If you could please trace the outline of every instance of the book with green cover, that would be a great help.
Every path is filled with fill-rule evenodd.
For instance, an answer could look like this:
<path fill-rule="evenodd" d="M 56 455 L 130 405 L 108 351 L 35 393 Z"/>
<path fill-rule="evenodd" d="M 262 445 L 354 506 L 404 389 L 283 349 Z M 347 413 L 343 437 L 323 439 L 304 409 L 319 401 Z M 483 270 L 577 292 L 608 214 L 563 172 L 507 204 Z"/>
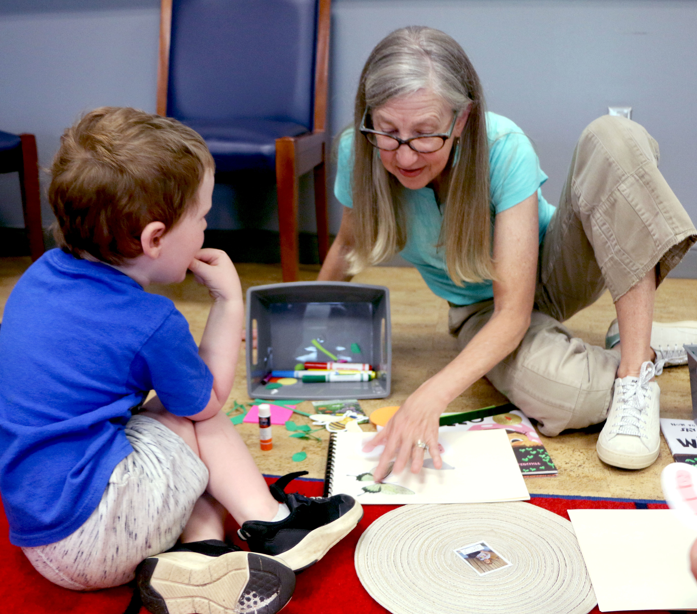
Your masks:
<path fill-rule="evenodd" d="M 529 476 L 558 475 L 558 470 L 555 465 L 530 420 L 519 410 L 509 403 L 509 411 L 490 416 L 486 416 L 441 427 L 440 432 L 448 432 L 452 429 L 457 430 L 482 430 L 505 429 L 519 465 L 522 475 Z"/>

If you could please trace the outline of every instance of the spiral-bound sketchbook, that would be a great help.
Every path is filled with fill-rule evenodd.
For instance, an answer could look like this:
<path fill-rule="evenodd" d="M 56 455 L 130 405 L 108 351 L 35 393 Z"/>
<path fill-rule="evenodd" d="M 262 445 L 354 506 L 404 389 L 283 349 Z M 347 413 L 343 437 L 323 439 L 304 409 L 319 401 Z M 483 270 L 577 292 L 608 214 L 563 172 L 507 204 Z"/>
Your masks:
<path fill-rule="evenodd" d="M 441 433 L 438 440 L 443 448 L 441 456 L 443 463 L 441 470 L 435 469 L 430 455 L 426 452 L 423 470 L 417 474 L 412 474 L 408 467 L 399 474 L 389 474 L 381 484 L 373 480 L 373 472 L 377 466 L 382 447 L 378 447 L 369 453 L 363 452 L 363 447 L 376 433 L 353 433 L 344 431 L 331 434 L 325 479 L 325 496 L 343 493 L 351 495 L 363 504 L 383 504 L 466 503 L 526 500 L 530 497 L 505 430 L 489 431 L 465 431 Z"/>

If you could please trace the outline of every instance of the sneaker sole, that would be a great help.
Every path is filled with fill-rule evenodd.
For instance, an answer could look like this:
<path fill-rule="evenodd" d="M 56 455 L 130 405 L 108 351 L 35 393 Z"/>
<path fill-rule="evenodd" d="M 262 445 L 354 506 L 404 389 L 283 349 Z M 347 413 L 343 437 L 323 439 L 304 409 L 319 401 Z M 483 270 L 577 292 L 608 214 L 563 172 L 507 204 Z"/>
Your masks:
<path fill-rule="evenodd" d="M 684 328 L 694 330 L 697 332 L 697 327 L 694 321 L 682 321 L 678 322 L 672 322 L 668 323 L 654 322 L 654 325 L 658 325 L 664 328 Z M 677 361 L 669 361 L 664 364 L 664 367 L 682 366 L 688 363 L 686 353 L 684 359 Z"/>
<path fill-rule="evenodd" d="M 189 614 L 194 613 L 219 614 L 274 614 L 282 609 L 291 598 L 295 585 L 295 574 L 286 567 L 280 567 L 272 557 L 254 553 L 236 552 L 216 557 L 187 552 L 174 552 L 163 556 L 150 558 L 143 562 L 138 578 L 143 603 L 151 614 Z M 254 605 L 247 597 L 244 604 L 238 603 L 249 584 L 257 584 L 251 576 L 252 571 L 269 573 L 280 578 L 280 591 L 266 598 L 258 596 Z"/>
<path fill-rule="evenodd" d="M 333 522 L 313 530 L 293 548 L 274 557 L 295 571 L 299 572 L 311 566 L 321 559 L 327 552 L 353 529 L 363 517 L 363 510 L 361 504 L 356 500 L 351 510 Z"/>
<path fill-rule="evenodd" d="M 599 458 L 606 464 L 619 468 L 636 470 L 646 468 L 655 462 L 659 456 L 660 444 L 660 440 L 658 445 L 655 450 L 643 455 L 633 455 L 617 453 L 607 449 L 599 441 L 596 446 L 596 450 Z"/>

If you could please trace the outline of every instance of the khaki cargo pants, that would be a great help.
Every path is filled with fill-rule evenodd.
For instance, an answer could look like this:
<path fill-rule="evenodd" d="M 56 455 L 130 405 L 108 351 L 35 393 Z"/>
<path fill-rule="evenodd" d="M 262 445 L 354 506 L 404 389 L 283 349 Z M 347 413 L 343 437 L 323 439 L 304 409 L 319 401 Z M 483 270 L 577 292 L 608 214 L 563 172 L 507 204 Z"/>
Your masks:
<path fill-rule="evenodd" d="M 656 142 L 641 125 L 624 118 L 604 116 L 593 122 L 584 130 L 576 147 L 559 206 L 550 223 L 541 247 L 534 309 L 530 327 L 517 349 L 486 375 L 491 383 L 528 416 L 538 421 L 542 434 L 553 436 L 568 428 L 581 428 L 601 422 L 607 417 L 620 353 L 591 345 L 576 337 L 560 323 L 597 300 L 607 287 L 614 302 L 656 267 L 658 284 L 675 267 L 697 239 L 697 233 L 689 217 L 658 169 L 659 150 Z M 449 329 L 463 348 L 485 324 L 493 313 L 493 299 L 471 305 L 450 308 Z"/>

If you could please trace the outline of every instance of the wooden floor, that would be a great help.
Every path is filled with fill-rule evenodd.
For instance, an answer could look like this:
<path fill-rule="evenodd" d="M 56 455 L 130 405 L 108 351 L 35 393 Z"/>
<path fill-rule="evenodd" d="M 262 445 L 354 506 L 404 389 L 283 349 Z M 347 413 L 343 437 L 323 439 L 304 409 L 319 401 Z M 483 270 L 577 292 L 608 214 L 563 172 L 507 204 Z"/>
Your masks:
<path fill-rule="evenodd" d="M 399 405 L 421 382 L 447 364 L 457 352 L 455 342 L 447 333 L 447 304 L 429 291 L 414 268 L 378 267 L 360 274 L 355 281 L 386 286 L 390 289 L 393 357 L 392 393 L 389 398 L 361 402 L 366 413 L 387 405 Z M 596 457 L 595 446 L 600 426 L 580 431 L 567 432 L 555 438 L 541 438 L 560 471 L 557 477 L 525 478 L 530 493 L 645 499 L 663 499 L 660 484 L 660 470 L 672 460 L 666 444 L 662 441 L 659 459 L 652 467 L 639 471 L 620 470 L 605 465 Z M 259 450 L 257 426 L 245 424 L 238 426 L 263 473 L 278 475 L 306 469 L 312 477 L 323 478 L 328 438 L 323 432 L 321 442 L 303 442 L 294 438 L 281 426 L 274 426 L 274 449 L 268 453 Z M 655 312 L 657 321 L 697 320 L 697 280 L 668 279 L 658 291 Z M 194 336 L 198 342 L 203 331 L 210 303 L 207 291 L 189 277 L 179 286 L 152 289 L 171 298 L 189 322 Z M 661 389 L 661 417 L 690 418 L 692 413 L 688 367 L 665 369 L 658 379 Z M 566 324 L 583 339 L 601 345 L 614 311 L 609 295 L 605 294 L 596 304 L 573 317 Z M 450 410 L 473 409 L 503 402 L 504 398 L 485 380 L 481 380 L 451 404 Z M 280 265 L 241 264 L 237 266 L 245 292 L 248 286 L 281 282 Z M 0 258 L 0 317 L 10 291 L 30 261 L 25 258 Z M 243 348 L 241 352 L 235 385 L 227 406 L 232 407 L 233 401 L 248 402 Z M 303 267 L 301 274 L 303 280 L 315 280 L 318 267 Z M 299 463 L 292 460 L 292 454 L 307 451 L 307 459 Z M 297 408 L 308 412 L 312 406 L 306 401 Z M 294 420 L 300 424 L 308 422 L 306 418 L 297 415 Z"/>

